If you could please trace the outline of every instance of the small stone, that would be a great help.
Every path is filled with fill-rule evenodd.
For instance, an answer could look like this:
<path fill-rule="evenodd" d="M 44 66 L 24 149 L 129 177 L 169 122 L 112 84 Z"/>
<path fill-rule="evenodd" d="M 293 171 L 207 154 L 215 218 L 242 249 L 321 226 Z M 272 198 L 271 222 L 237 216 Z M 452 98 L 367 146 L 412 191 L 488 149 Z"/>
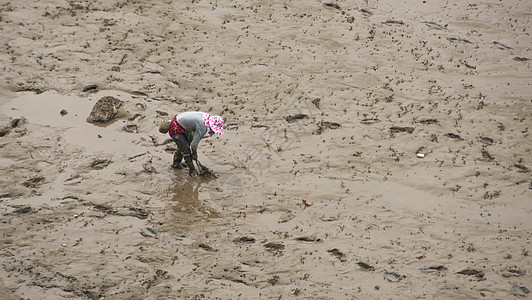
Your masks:
<path fill-rule="evenodd" d="M 92 123 L 106 123 L 112 120 L 116 116 L 118 109 L 122 106 L 123 102 L 115 97 L 110 96 L 106 96 L 101 98 L 94 106 L 91 112 L 89 117 L 87 118 L 87 122 Z"/>

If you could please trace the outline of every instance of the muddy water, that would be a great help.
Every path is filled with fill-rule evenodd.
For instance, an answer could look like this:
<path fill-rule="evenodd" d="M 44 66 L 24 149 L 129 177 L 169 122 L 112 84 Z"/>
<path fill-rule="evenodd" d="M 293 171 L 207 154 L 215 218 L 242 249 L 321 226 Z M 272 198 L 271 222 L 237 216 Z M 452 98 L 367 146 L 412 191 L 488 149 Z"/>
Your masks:
<path fill-rule="evenodd" d="M 1 3 L 0 35 L 4 43 L 0 51 L 2 65 L 0 99 L 1 207 L 0 292 L 1 299 L 51 299 L 236 298 L 397 299 L 431 298 L 442 299 L 503 299 L 529 296 L 532 267 L 530 243 L 532 229 L 530 116 L 532 111 L 530 79 L 530 4 L 526 1 L 451 4 L 441 1 L 427 3 L 350 1 L 327 4 L 310 1 L 278 3 L 237 1 L 68 3 L 61 1 L 42 1 L 38 3 Z M 174 144 L 157 130 L 159 119 L 187 110 L 202 110 L 224 116 L 225 134 L 202 140 L 198 159 L 215 173 L 217 178 L 189 177 L 187 171 L 170 169 Z M 119 114 L 110 124 L 98 126 L 85 122 L 95 102 L 105 96 L 113 96 L 125 102 Z"/>

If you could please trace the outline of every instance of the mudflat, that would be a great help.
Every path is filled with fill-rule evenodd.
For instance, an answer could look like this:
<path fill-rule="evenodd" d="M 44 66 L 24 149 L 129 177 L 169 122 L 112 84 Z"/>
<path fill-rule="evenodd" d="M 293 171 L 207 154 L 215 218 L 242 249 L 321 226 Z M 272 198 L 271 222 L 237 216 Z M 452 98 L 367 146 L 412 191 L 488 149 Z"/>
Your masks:
<path fill-rule="evenodd" d="M 531 31 L 532 1 L 469 2 L 437 1 L 161 1 L 20 1 L 0 1 L 0 213 L 0 299 L 506 299 L 530 297 L 532 277 L 532 140 L 529 134 L 532 114 L 532 46 Z M 160 119 L 193 109 L 223 116 L 226 133 L 201 140 L 198 159 L 217 176 L 189 178 L 188 171 L 170 168 L 175 144 L 157 130 Z M 109 100 L 102 122 L 91 113 L 100 99 Z"/>

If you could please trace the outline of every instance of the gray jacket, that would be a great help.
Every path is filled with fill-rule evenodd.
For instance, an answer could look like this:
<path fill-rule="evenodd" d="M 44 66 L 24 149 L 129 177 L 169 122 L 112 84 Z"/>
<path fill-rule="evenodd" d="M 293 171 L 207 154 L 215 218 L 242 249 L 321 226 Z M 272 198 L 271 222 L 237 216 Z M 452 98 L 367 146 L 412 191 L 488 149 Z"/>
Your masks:
<path fill-rule="evenodd" d="M 203 121 L 203 112 L 185 112 L 177 115 L 176 118 L 177 122 L 187 131 L 195 131 L 194 136 L 192 141 L 190 145 L 192 152 L 197 153 L 197 149 L 199 142 L 204 136 L 207 132 L 207 129 Z"/>

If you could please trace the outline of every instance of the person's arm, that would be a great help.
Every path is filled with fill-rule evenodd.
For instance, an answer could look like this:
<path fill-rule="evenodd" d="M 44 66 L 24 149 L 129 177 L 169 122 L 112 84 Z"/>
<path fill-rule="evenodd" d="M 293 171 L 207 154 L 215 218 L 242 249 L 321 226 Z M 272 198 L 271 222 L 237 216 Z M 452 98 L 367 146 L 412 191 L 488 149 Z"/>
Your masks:
<path fill-rule="evenodd" d="M 194 155 L 197 155 L 197 148 L 200 141 L 204 136 L 207 132 L 206 126 L 205 125 L 202 120 L 196 122 L 196 128 L 193 139 L 190 146 L 191 150 Z"/>

